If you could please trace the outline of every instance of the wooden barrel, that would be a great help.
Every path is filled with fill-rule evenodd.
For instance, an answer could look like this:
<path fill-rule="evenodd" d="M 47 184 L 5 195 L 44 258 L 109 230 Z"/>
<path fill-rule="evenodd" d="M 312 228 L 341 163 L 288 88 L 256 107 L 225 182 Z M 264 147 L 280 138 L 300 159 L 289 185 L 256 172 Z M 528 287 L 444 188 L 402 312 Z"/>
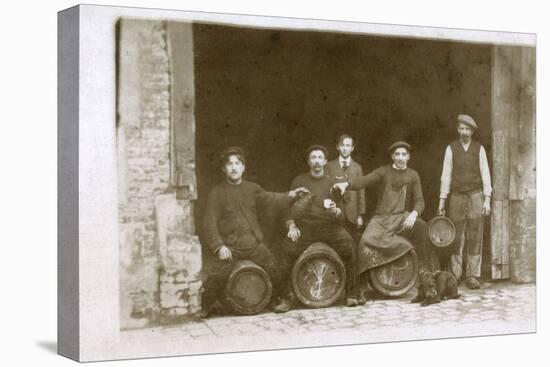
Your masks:
<path fill-rule="evenodd" d="M 369 280 L 374 289 L 387 296 L 394 297 L 403 295 L 413 287 L 418 277 L 419 265 L 418 258 L 415 250 L 412 249 L 399 258 L 387 264 L 376 267 L 369 270 Z"/>
<path fill-rule="evenodd" d="M 269 303 L 272 293 L 272 285 L 269 276 L 265 270 L 250 260 L 239 260 L 236 264 L 228 279 L 225 290 L 225 297 L 228 305 L 237 313 L 245 315 L 250 315 L 258 313 Z"/>
<path fill-rule="evenodd" d="M 291 276 L 293 289 L 298 299 L 306 306 L 315 308 L 331 306 L 341 295 L 345 288 L 346 278 L 345 266 L 343 262 L 336 252 L 326 244 L 318 242 L 312 244 L 303 252 L 294 265 Z"/>
<path fill-rule="evenodd" d="M 428 221 L 428 236 L 432 244 L 438 247 L 446 247 L 453 243 L 456 233 L 455 225 L 450 219 L 443 216 L 437 216 Z"/>

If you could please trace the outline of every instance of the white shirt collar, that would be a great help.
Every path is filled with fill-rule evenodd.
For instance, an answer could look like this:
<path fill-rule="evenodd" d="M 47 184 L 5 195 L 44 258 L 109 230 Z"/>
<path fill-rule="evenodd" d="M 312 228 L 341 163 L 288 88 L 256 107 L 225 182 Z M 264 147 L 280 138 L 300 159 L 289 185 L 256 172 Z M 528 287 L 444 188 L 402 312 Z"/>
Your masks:
<path fill-rule="evenodd" d="M 399 168 L 394 162 L 392 165 L 393 168 L 399 171 L 402 171 L 407 169 L 407 166 L 403 168 Z"/>
<path fill-rule="evenodd" d="M 349 156 L 349 157 L 345 159 L 341 156 L 339 156 L 339 163 L 342 168 L 345 161 L 348 167 L 349 167 L 351 163 L 351 156 Z"/>

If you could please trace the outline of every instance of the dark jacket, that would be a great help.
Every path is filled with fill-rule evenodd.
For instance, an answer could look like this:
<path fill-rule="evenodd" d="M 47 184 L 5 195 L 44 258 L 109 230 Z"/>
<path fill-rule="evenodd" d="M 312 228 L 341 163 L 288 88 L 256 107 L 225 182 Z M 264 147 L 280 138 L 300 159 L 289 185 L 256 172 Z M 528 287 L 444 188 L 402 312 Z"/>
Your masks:
<path fill-rule="evenodd" d="M 230 250 L 239 252 L 249 250 L 256 246 L 263 241 L 263 234 L 258 222 L 257 209 L 260 202 L 272 200 L 277 201 L 284 201 L 287 207 L 291 200 L 286 193 L 273 193 L 265 191 L 262 187 L 255 183 L 243 180 L 240 185 L 231 185 L 225 181 L 215 186 L 209 194 L 203 224 L 202 238 L 207 247 L 214 253 L 223 245 L 227 246 Z"/>
<path fill-rule="evenodd" d="M 366 214 L 365 189 L 354 191 L 348 191 L 344 194 L 343 205 L 344 214 L 348 221 L 355 224 L 357 223 L 357 216 Z M 325 168 L 328 175 L 335 177 L 337 181 L 350 181 L 351 179 L 363 176 L 363 171 L 361 165 L 360 165 L 352 159 L 349 167 L 344 171 L 339 162 L 339 158 L 329 162 Z"/>
<path fill-rule="evenodd" d="M 414 169 L 408 168 L 404 170 L 396 170 L 390 165 L 386 165 L 378 168 L 366 175 L 358 178 L 353 179 L 348 183 L 350 184 L 348 190 L 355 190 L 375 186 L 377 191 L 377 201 L 375 214 L 382 215 L 387 215 L 396 214 L 393 200 L 390 198 L 403 190 L 405 194 L 404 199 L 404 210 L 409 211 L 416 210 L 419 216 L 423 213 L 425 206 L 419 174 Z"/>

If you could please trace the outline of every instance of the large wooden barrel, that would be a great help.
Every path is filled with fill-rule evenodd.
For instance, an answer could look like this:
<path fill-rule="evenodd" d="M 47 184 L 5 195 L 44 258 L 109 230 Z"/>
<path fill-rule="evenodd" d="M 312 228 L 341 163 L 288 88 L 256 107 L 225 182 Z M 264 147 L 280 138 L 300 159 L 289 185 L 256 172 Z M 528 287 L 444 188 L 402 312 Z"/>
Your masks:
<path fill-rule="evenodd" d="M 376 267 L 369 270 L 369 280 L 374 289 L 387 296 L 394 297 L 400 296 L 404 294 L 412 288 L 417 280 L 419 268 L 419 261 L 415 250 L 412 249 L 399 258 L 387 264 Z"/>
<path fill-rule="evenodd" d="M 294 265 L 291 276 L 293 289 L 298 299 L 306 306 L 315 308 L 331 306 L 341 295 L 345 288 L 346 278 L 346 272 L 344 263 L 335 251 L 326 244 L 318 242 L 312 244 L 303 252 Z"/>
<path fill-rule="evenodd" d="M 266 271 L 250 260 L 239 260 L 236 264 L 228 279 L 225 290 L 225 297 L 228 305 L 237 313 L 245 315 L 250 315 L 258 313 L 269 303 L 272 293 L 272 284 Z"/>

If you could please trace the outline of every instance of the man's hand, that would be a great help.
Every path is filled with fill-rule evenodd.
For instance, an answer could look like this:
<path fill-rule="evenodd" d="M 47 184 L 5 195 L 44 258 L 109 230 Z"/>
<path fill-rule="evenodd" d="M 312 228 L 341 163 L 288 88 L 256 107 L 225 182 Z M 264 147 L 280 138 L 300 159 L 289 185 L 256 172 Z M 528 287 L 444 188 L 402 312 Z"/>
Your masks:
<path fill-rule="evenodd" d="M 291 222 L 288 227 L 288 232 L 287 237 L 291 239 L 292 242 L 297 242 L 301 234 L 299 229 L 294 222 Z"/>
<path fill-rule="evenodd" d="M 440 198 L 439 203 L 438 211 L 437 214 L 441 216 L 444 216 L 445 214 L 445 203 L 446 199 L 444 198 Z"/>
<path fill-rule="evenodd" d="M 218 256 L 220 260 L 224 261 L 228 261 L 232 259 L 232 254 L 231 250 L 227 247 L 226 246 L 222 246 L 218 251 Z"/>
<path fill-rule="evenodd" d="M 340 183 L 336 183 L 333 185 L 333 189 L 337 189 L 340 190 L 342 196 L 344 194 L 346 190 L 349 185 L 349 183 L 347 182 L 342 182 Z"/>
<path fill-rule="evenodd" d="M 414 225 L 416 221 L 418 214 L 416 211 L 412 211 L 407 217 L 404 221 L 402 225 L 402 229 L 405 230 L 410 230 Z"/>
<path fill-rule="evenodd" d="M 332 202 L 330 202 L 330 204 L 327 209 L 329 213 L 330 213 L 336 217 L 337 217 L 342 213 L 341 209 L 336 206 L 336 203 Z"/>
<path fill-rule="evenodd" d="M 490 196 L 485 196 L 485 198 L 482 209 L 482 215 L 485 216 L 489 216 L 491 211 Z"/>
<path fill-rule="evenodd" d="M 363 217 L 360 214 L 357 218 L 357 228 L 360 229 L 363 227 L 364 223 Z"/>
<path fill-rule="evenodd" d="M 299 187 L 299 188 L 289 191 L 288 196 L 293 199 L 295 199 L 298 195 L 304 193 L 302 194 L 310 193 L 310 192 L 307 188 L 303 187 Z"/>

